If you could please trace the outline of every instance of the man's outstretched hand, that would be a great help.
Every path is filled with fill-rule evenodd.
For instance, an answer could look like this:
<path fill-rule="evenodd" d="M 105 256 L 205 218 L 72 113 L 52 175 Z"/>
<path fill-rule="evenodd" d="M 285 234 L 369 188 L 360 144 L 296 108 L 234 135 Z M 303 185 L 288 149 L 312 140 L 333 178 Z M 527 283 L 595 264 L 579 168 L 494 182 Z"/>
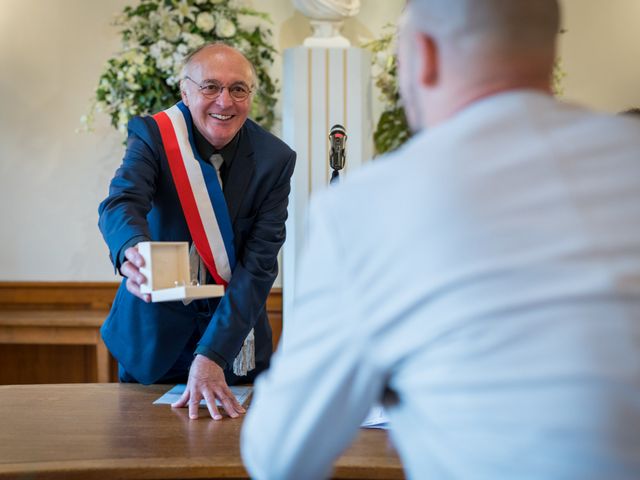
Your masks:
<path fill-rule="evenodd" d="M 205 399 L 211 417 L 215 420 L 223 419 L 216 404 L 216 399 L 218 399 L 230 417 L 235 418 L 245 413 L 245 409 L 240 405 L 226 383 L 222 368 L 213 361 L 202 355 L 196 355 L 190 369 L 187 385 L 183 394 L 179 400 L 170 406 L 176 408 L 188 406 L 190 419 L 198 419 L 198 410 L 201 399 Z"/>
<path fill-rule="evenodd" d="M 124 251 L 126 260 L 122 265 L 120 269 L 120 273 L 127 278 L 126 287 L 128 291 L 137 297 L 148 303 L 151 301 L 151 295 L 141 293 L 140 289 L 140 285 L 146 282 L 146 277 L 141 273 L 139 269 L 144 266 L 144 258 L 138 251 L 137 246 L 133 246 Z"/>

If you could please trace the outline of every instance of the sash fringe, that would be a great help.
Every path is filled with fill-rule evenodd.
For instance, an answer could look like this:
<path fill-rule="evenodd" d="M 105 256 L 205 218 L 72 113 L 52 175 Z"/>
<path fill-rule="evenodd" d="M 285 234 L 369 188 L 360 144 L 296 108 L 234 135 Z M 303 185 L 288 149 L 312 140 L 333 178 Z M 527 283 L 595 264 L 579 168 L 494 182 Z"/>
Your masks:
<path fill-rule="evenodd" d="M 252 329 L 245 339 L 242 347 L 233 364 L 233 373 L 237 376 L 246 376 L 249 371 L 255 369 L 255 347 L 254 330 Z"/>

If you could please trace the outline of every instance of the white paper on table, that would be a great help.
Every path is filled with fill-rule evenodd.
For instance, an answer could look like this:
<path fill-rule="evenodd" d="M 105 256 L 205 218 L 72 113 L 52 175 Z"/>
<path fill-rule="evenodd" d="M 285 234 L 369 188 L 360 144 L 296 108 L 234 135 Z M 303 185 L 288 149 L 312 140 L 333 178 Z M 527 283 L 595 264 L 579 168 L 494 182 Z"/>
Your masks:
<path fill-rule="evenodd" d="M 381 405 L 374 405 L 370 410 L 367 416 L 360 426 L 363 428 L 368 428 L 389 429 L 389 420 L 384 409 Z"/>
<path fill-rule="evenodd" d="M 178 384 L 171 389 L 152 403 L 155 404 L 171 404 L 178 401 L 182 395 L 186 387 L 186 384 Z M 253 387 L 251 386 L 231 386 L 229 387 L 239 403 L 244 406 L 252 391 Z M 206 407 L 206 402 L 203 398 L 200 402 L 200 407 Z M 222 406 L 219 400 L 215 399 L 218 406 Z"/>

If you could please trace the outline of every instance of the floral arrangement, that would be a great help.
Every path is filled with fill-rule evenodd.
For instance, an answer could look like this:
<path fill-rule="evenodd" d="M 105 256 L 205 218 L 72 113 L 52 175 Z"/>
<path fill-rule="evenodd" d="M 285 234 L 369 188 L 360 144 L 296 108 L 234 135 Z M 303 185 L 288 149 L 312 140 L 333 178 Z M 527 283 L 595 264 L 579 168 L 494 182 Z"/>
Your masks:
<path fill-rule="evenodd" d="M 403 144 L 411 136 L 399 92 L 397 73 L 397 59 L 395 52 L 396 29 L 390 25 L 386 25 L 382 37 L 363 45 L 373 53 L 372 64 L 372 73 L 375 85 L 379 92 L 379 97 L 383 104 L 383 111 L 377 123 L 374 133 L 374 142 L 376 154 L 380 154 L 394 150 Z M 562 81 L 566 74 L 562 67 L 561 59 L 557 58 L 555 63 L 552 78 L 552 91 L 557 96 L 563 95 Z M 560 33 L 565 33 L 564 29 Z"/>
<path fill-rule="evenodd" d="M 91 128 L 96 112 L 104 112 L 110 116 L 112 126 L 125 133 L 129 118 L 137 115 L 154 113 L 172 106 L 180 97 L 179 89 L 180 71 L 183 60 L 190 51 L 210 41 L 222 41 L 237 48 L 245 54 L 255 67 L 258 79 L 258 88 L 253 102 L 251 117 L 265 128 L 270 129 L 274 122 L 274 107 L 276 103 L 277 86 L 268 73 L 276 52 L 270 41 L 272 31 L 264 26 L 269 20 L 268 15 L 248 8 L 236 6 L 234 0 L 141 0 L 137 6 L 127 6 L 114 24 L 122 28 L 122 50 L 108 61 L 100 78 L 95 94 L 95 100 L 88 114 L 81 119 L 86 128 Z"/>
<path fill-rule="evenodd" d="M 410 136 L 410 131 L 402 105 L 399 91 L 397 73 L 397 58 L 395 54 L 395 47 L 396 29 L 390 25 L 385 25 L 382 37 L 363 45 L 372 52 L 372 73 L 374 84 L 379 92 L 379 98 L 383 105 L 383 111 L 376 125 L 374 133 L 374 144 L 376 154 L 381 154 L 396 149 L 408 140 Z"/>

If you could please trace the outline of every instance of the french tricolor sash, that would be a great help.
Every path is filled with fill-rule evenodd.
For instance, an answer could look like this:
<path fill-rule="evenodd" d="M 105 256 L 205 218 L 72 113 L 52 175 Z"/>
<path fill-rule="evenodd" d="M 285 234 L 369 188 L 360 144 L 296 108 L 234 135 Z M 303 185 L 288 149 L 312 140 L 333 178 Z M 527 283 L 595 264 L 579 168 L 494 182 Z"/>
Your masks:
<path fill-rule="evenodd" d="M 152 116 L 159 128 L 164 149 L 185 218 L 195 246 L 205 265 L 217 284 L 228 285 L 236 262 L 233 244 L 233 231 L 227 205 L 214 167 L 209 163 L 201 159 L 195 147 L 191 113 L 181 100 L 175 105 Z"/>

